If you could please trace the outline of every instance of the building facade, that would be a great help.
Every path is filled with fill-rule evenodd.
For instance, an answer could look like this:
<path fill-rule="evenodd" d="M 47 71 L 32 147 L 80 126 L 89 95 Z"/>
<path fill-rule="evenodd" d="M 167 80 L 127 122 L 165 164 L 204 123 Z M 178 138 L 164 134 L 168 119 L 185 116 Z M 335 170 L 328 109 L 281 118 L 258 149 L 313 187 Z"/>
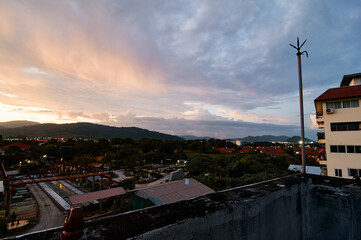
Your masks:
<path fill-rule="evenodd" d="M 318 133 L 318 142 L 325 145 L 325 154 L 320 157 L 320 164 L 322 168 L 322 174 L 335 177 L 350 178 L 354 176 L 361 176 L 361 110 L 360 106 L 361 92 L 361 73 L 356 74 L 345 75 L 342 80 L 339 88 L 335 88 L 329 89 L 315 99 L 316 117 L 318 126 L 322 131 Z"/>

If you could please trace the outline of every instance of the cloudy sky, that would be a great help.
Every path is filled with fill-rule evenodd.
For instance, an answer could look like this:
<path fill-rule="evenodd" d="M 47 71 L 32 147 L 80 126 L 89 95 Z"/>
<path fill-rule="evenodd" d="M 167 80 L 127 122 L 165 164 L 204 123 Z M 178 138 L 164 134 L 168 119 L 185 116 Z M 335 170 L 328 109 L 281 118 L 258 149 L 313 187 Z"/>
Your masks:
<path fill-rule="evenodd" d="M 177 135 L 207 136 L 221 138 L 271 134 L 292 136 L 300 134 L 299 121 L 298 80 L 296 50 L 290 47 L 289 43 L 296 44 L 296 38 L 308 39 L 302 50 L 308 50 L 309 58 L 302 58 L 304 93 L 306 137 L 314 139 L 316 130 L 312 120 L 315 114 L 313 100 L 327 89 L 338 86 L 343 75 L 361 72 L 360 44 L 361 30 L 361 0 L 339 0 L 270 0 L 212 1 L 180 0 L 165 1 L 161 0 L 83 1 L 42 1 L 38 0 L 10 1 L 0 0 L 0 121 L 21 120 L 62 123 L 73 122 L 91 122 L 115 126 L 134 126 Z"/>

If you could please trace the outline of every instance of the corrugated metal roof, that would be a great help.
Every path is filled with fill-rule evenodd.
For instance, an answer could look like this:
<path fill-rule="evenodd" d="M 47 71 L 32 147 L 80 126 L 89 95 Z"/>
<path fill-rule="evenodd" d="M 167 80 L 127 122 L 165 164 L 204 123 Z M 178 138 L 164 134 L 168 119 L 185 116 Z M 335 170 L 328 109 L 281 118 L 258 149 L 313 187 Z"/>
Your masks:
<path fill-rule="evenodd" d="M 357 86 L 353 86 L 336 88 L 329 89 L 322 94 L 317 98 L 316 97 L 315 102 L 327 100 L 339 99 L 346 98 L 360 97 L 361 95 L 361 85 L 355 85 Z"/>
<path fill-rule="evenodd" d="M 193 179 L 189 179 L 189 185 L 185 184 L 185 180 L 181 180 L 167 183 L 155 186 L 140 190 L 140 192 L 148 197 L 153 203 L 157 205 L 170 203 L 192 198 L 207 194 L 215 192 L 214 190 L 199 182 Z"/>
<path fill-rule="evenodd" d="M 115 196 L 122 195 L 126 193 L 124 189 L 121 187 L 117 187 L 119 188 L 114 188 L 100 191 L 87 193 L 78 195 L 74 195 L 69 197 L 73 205 L 77 204 L 82 203 L 90 202 L 94 200 L 98 200 L 107 198 Z"/>

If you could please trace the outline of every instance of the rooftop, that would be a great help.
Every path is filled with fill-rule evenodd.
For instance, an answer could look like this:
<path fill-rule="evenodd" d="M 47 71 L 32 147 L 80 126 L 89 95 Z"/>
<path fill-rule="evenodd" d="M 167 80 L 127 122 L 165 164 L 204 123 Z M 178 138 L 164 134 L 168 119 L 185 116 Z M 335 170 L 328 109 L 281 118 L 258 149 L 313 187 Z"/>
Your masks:
<path fill-rule="evenodd" d="M 31 146 L 30 145 L 19 142 L 15 142 L 17 143 L 13 143 L 11 144 L 6 146 L 0 147 L 0 149 L 5 150 L 7 150 L 9 147 L 16 146 L 22 149 L 27 150 L 31 148 Z"/>
<path fill-rule="evenodd" d="M 186 179 L 182 180 L 166 183 L 140 190 L 144 194 L 155 204 L 165 204 L 179 201 L 196 197 L 214 192 L 214 190 L 199 182 L 194 179 Z M 185 182 L 189 181 L 188 184 Z"/>
<path fill-rule="evenodd" d="M 79 204 L 82 203 L 91 202 L 95 200 L 99 200 L 111 197 L 116 196 L 122 195 L 126 193 L 124 189 L 121 187 L 117 187 L 119 188 L 113 188 L 100 191 L 93 192 L 82 194 L 74 195 L 69 197 L 73 205 Z"/>
<path fill-rule="evenodd" d="M 336 88 L 329 89 L 322 94 L 313 101 L 317 102 L 329 100 L 343 99 L 347 98 L 351 98 L 360 97 L 361 95 L 361 85 L 355 85 L 357 86 L 352 86 Z"/>
<path fill-rule="evenodd" d="M 349 86 L 349 85 L 352 80 L 352 79 L 357 78 L 361 78 L 361 73 L 356 73 L 354 74 L 344 75 L 340 85 L 340 87 L 344 87 Z"/>
<path fill-rule="evenodd" d="M 358 239 L 361 234 L 361 206 L 357 203 L 361 202 L 361 187 L 352 185 L 350 180 L 346 179 L 300 174 L 235 188 L 210 194 L 196 198 L 134 211 L 85 222 L 84 235 L 82 239 L 222 239 L 226 240 L 241 239 Z M 38 239 L 59 239 L 63 227 L 59 227 L 16 237 L 10 239 Z"/>

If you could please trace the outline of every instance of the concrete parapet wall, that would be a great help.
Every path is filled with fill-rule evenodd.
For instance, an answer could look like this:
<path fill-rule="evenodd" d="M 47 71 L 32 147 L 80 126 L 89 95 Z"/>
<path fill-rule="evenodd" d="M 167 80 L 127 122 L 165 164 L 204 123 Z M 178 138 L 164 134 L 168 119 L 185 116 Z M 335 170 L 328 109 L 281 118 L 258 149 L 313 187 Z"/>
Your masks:
<path fill-rule="evenodd" d="M 361 233 L 361 210 L 360 206 L 361 194 L 361 188 L 350 184 L 349 180 L 307 175 L 308 176 L 291 176 L 215 193 L 189 200 L 126 213 L 86 222 L 85 234 L 82 239 L 195 239 L 245 239 L 249 240 L 258 239 L 360 239 Z M 16 237 L 10 239 L 60 239 L 61 228 L 48 230 Z"/>

